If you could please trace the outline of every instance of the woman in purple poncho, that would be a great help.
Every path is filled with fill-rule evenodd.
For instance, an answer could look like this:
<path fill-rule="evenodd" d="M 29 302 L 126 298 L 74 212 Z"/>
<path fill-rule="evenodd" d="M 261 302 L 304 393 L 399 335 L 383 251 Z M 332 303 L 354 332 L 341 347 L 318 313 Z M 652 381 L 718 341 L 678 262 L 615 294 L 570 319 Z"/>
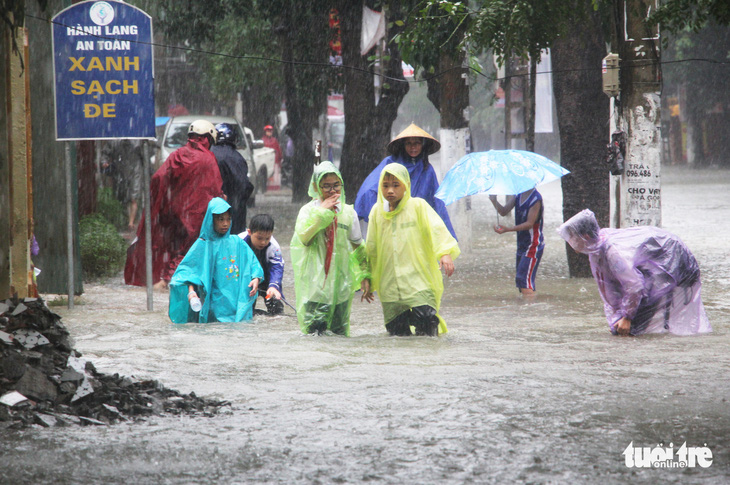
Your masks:
<path fill-rule="evenodd" d="M 388 144 L 387 149 L 390 154 L 368 176 L 362 184 L 358 192 L 354 206 L 358 218 L 368 223 L 368 218 L 373 205 L 377 202 L 380 175 L 384 167 L 390 163 L 398 163 L 405 166 L 408 170 L 411 182 L 411 195 L 425 200 L 440 216 L 452 236 L 456 238 L 446 207 L 442 200 L 435 197 L 435 193 L 440 186 L 433 166 L 429 163 L 428 156 L 440 150 L 440 142 L 415 124 L 411 124 Z"/>
<path fill-rule="evenodd" d="M 560 235 L 578 252 L 589 255 L 592 272 L 598 286 L 611 332 L 620 335 L 635 335 L 667 332 L 678 335 L 688 335 L 711 332 L 711 326 L 707 318 L 701 298 L 700 270 L 697 261 L 682 241 L 676 236 L 659 228 L 646 226 L 621 229 L 600 229 L 594 214 L 586 209 L 571 218 L 558 228 Z"/>

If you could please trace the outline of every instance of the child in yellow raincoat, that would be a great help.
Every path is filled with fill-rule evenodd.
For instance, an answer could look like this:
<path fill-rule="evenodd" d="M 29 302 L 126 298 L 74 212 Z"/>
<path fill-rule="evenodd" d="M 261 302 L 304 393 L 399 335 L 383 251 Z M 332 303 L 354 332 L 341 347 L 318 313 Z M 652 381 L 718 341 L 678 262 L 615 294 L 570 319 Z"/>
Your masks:
<path fill-rule="evenodd" d="M 355 291 L 360 288 L 360 283 L 366 275 L 365 253 L 359 224 L 353 207 L 344 203 L 345 194 L 341 174 L 331 162 L 326 161 L 315 166 L 308 193 L 314 199 L 300 209 L 290 247 L 295 279 L 296 305 L 297 315 L 302 332 L 323 334 L 328 330 L 336 334 L 349 336 L 349 319 L 352 300 Z"/>
<path fill-rule="evenodd" d="M 377 290 L 383 309 L 386 328 L 391 335 L 406 336 L 414 334 L 435 336 L 447 331 L 446 323 L 438 313 L 443 292 L 442 269 L 447 276 L 452 276 L 454 269 L 453 261 L 461 254 L 457 242 L 449 232 L 441 217 L 421 198 L 411 198 L 410 178 L 407 168 L 400 164 L 394 163 L 385 166 L 380 176 L 378 202 L 370 211 L 366 248 L 371 275 L 371 279 L 362 282 L 363 298 L 369 302 L 373 300 L 373 292 Z"/>

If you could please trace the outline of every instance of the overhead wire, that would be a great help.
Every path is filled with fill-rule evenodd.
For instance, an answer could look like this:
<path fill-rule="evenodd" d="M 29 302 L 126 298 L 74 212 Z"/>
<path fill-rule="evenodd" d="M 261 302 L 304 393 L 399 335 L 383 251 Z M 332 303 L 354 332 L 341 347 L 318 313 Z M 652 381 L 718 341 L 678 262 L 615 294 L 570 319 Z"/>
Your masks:
<path fill-rule="evenodd" d="M 372 72 L 371 70 L 355 66 L 339 64 L 335 65 L 328 62 L 321 62 L 286 60 L 273 57 L 231 54 L 198 48 L 152 42 L 145 42 L 136 40 L 124 39 L 137 44 L 182 51 L 241 60 L 251 60 L 302 66 L 311 66 L 332 69 L 346 69 L 365 73 L 370 76 L 377 76 L 386 80 L 395 82 L 418 83 L 427 82 L 440 77 L 454 70 L 465 69 L 459 65 L 418 79 L 410 80 Z M 705 58 L 691 58 L 665 61 L 640 60 L 634 61 L 622 61 L 636 64 L 628 67 L 645 67 L 653 65 L 663 65 L 693 62 L 703 62 L 720 65 L 730 65 L 730 60 L 720 60 Z M 465 67 L 475 74 L 493 81 L 502 81 L 513 78 L 519 78 L 529 76 L 529 74 L 513 74 L 501 77 L 490 76 L 471 66 Z M 538 72 L 536 75 L 575 72 L 586 72 L 604 69 L 600 67 L 594 67 L 565 69 L 544 71 Z M 26 17 L 69 28 L 76 29 L 76 26 L 70 25 L 26 13 Z M 86 36 L 107 40 L 121 40 L 117 37 L 100 35 L 84 32 Z"/>

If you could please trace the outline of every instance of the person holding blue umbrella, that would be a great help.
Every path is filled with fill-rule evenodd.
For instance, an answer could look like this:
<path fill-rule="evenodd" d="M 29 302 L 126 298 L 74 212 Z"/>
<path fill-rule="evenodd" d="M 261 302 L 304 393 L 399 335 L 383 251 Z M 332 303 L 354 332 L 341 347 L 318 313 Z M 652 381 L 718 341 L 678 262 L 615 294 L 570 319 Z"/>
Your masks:
<path fill-rule="evenodd" d="M 498 202 L 496 195 L 490 195 L 490 200 L 499 214 L 505 217 L 514 207 L 515 211 L 515 225 L 510 227 L 498 224 L 493 227 L 498 234 L 503 234 L 507 232 L 517 232 L 516 273 L 515 283 L 524 298 L 534 298 L 536 293 L 535 281 L 538 267 L 543 254 L 544 246 L 543 221 L 543 206 L 541 194 L 534 188 L 516 195 L 508 195 L 504 206 Z"/>
<path fill-rule="evenodd" d="M 435 197 L 435 193 L 439 188 L 439 183 L 434 168 L 429 162 L 428 156 L 440 150 L 440 142 L 415 124 L 411 124 L 388 144 L 387 149 L 390 154 L 369 174 L 359 189 L 354 206 L 360 220 L 367 222 L 372 208 L 378 199 L 378 195 L 380 175 L 384 167 L 390 163 L 399 163 L 408 169 L 411 185 L 411 196 L 424 199 L 437 213 L 441 218 L 452 236 L 456 238 L 444 201 Z"/>
<path fill-rule="evenodd" d="M 535 189 L 537 185 L 557 180 L 570 172 L 542 155 L 522 150 L 509 149 L 470 153 L 461 158 L 446 174 L 435 196 L 448 205 L 463 197 L 483 193 L 488 194 L 499 215 L 506 216 L 514 207 L 515 211 L 515 226 L 509 227 L 497 224 L 494 229 L 497 233 L 517 232 L 516 285 L 523 296 L 531 298 L 535 296 L 535 278 L 544 247 L 542 195 Z M 507 195 L 504 207 L 497 201 L 496 195 Z"/>

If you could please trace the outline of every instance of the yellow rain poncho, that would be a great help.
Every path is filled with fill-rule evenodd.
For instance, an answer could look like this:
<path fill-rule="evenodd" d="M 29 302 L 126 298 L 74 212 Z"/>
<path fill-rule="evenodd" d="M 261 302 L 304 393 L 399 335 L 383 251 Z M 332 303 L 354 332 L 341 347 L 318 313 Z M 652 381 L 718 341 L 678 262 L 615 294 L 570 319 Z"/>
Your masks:
<path fill-rule="evenodd" d="M 406 192 L 395 209 L 389 211 L 389 203 L 383 196 L 382 189 L 378 189 L 378 201 L 370 213 L 366 247 L 371 273 L 371 291 L 377 291 L 382 305 L 386 324 L 407 310 L 423 305 L 432 306 L 438 313 L 443 292 L 443 283 L 438 260 L 448 253 L 454 261 L 460 253 L 457 241 L 452 237 L 441 218 L 423 199 L 410 197 L 410 178 L 407 168 L 401 164 L 393 163 L 385 166 L 380 176 L 379 188 L 386 174 L 391 174 L 406 186 Z M 437 314 L 439 321 L 439 334 L 447 332 L 446 322 Z"/>
<path fill-rule="evenodd" d="M 337 334 L 349 336 L 349 316 L 353 296 L 366 274 L 365 254 L 356 214 L 352 206 L 344 203 L 345 195 L 343 187 L 337 212 L 321 207 L 322 192 L 319 185 L 322 178 L 329 174 L 335 174 L 342 184 L 341 172 L 330 162 L 326 160 L 315 167 L 309 190 L 312 201 L 302 207 L 298 215 L 290 247 L 295 279 L 296 307 L 301 330 L 305 333 L 323 333 L 326 329 Z"/>

